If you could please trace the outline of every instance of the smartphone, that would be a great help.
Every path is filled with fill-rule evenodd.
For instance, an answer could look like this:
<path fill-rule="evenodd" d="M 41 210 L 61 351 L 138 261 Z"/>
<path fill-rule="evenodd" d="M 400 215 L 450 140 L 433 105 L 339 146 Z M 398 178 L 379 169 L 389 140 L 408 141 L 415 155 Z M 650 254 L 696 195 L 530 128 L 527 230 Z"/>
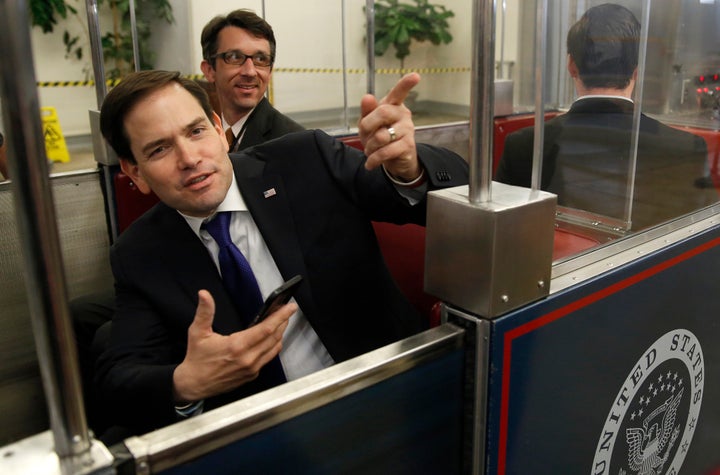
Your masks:
<path fill-rule="evenodd" d="M 262 321 L 284 304 L 288 303 L 302 281 L 302 275 L 296 275 L 284 283 L 269 295 L 263 304 L 257 315 L 252 322 L 251 326 L 256 324 Z"/>

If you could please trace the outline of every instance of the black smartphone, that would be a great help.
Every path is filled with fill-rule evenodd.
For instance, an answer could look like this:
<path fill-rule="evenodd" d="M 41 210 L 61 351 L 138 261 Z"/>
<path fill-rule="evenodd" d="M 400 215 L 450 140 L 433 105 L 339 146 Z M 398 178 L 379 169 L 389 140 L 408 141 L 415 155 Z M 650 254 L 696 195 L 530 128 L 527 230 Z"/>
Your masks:
<path fill-rule="evenodd" d="M 269 295 L 263 304 L 257 315 L 252 322 L 251 326 L 256 324 L 262 321 L 284 304 L 287 304 L 302 281 L 302 275 L 296 275 L 284 283 Z"/>

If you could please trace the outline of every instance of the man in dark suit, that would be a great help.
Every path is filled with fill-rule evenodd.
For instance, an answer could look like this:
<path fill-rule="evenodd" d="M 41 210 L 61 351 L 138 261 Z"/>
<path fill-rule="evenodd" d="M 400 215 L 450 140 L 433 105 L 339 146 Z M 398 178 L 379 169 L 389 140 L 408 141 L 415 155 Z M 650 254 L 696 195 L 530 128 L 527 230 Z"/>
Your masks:
<path fill-rule="evenodd" d="M 632 167 L 634 129 L 633 122 L 634 105 L 631 98 L 637 77 L 640 24 L 629 9 L 615 4 L 604 4 L 590 9 L 571 28 L 567 35 L 568 70 L 579 96 L 568 112 L 545 122 L 541 189 L 558 194 L 558 205 L 584 210 L 624 221 Z M 706 158 L 706 144 L 702 138 L 667 126 L 643 114 L 639 125 L 631 217 L 632 229 L 642 229 L 698 209 L 717 200 L 711 191 L 694 188 L 694 180 L 703 175 Z M 508 135 L 495 177 L 495 181 L 530 187 L 534 138 L 533 128 L 527 128 Z"/>
<path fill-rule="evenodd" d="M 195 83 L 168 72 L 146 71 L 128 76 L 106 96 L 101 113 L 101 131 L 120 158 L 122 169 L 144 193 L 154 191 L 163 201 L 124 231 L 111 250 L 118 306 L 108 348 L 99 360 L 97 378 L 105 400 L 119 422 L 137 431 L 149 430 L 270 387 L 269 371 L 278 354 L 286 378 L 294 379 L 418 332 L 425 327 L 417 313 L 398 290 L 382 259 L 370 220 L 424 224 L 426 190 L 467 183 L 467 164 L 453 152 L 415 143 L 411 113 L 401 103 L 420 78 L 416 74 L 406 75 L 382 102 L 369 95 L 362 98 L 359 131 L 368 157 L 317 130 L 290 134 L 227 158 L 227 142 L 218 117 L 213 113 L 205 94 Z M 231 212 L 230 232 L 233 243 L 242 251 L 255 274 L 263 299 L 285 279 L 300 273 L 305 279 L 295 295 L 296 303 L 287 304 L 256 325 L 248 327 L 239 317 L 245 309 L 235 303 L 221 276 L 217 241 L 204 230 L 224 211 Z"/>
<path fill-rule="evenodd" d="M 275 109 L 265 97 L 276 55 L 276 42 L 272 28 L 266 21 L 249 10 L 240 9 L 223 16 L 216 16 L 204 28 L 201 35 L 201 42 L 203 57 L 201 68 L 208 82 L 214 84 L 222 112 L 221 116 L 223 129 L 231 128 L 233 136 L 229 136 L 230 150 L 234 152 L 281 136 L 287 133 L 303 130 L 301 126 Z"/>
<path fill-rule="evenodd" d="M 273 30 L 265 20 L 248 10 L 236 10 L 225 16 L 217 16 L 204 27 L 201 37 L 203 56 L 201 67 L 207 80 L 215 88 L 220 106 L 223 129 L 233 128 L 233 138 L 229 139 L 232 151 L 239 151 L 292 132 L 300 131 L 304 128 L 274 108 L 265 96 L 271 76 L 276 50 L 276 43 Z M 103 347 L 107 329 L 98 333 L 98 329 L 112 318 L 115 308 L 115 296 L 113 290 L 79 297 L 70 302 L 81 365 L 84 378 L 85 400 L 91 425 L 98 431 L 102 431 L 102 411 L 95 409 L 96 403 L 91 382 L 92 372 L 98 350 Z"/>

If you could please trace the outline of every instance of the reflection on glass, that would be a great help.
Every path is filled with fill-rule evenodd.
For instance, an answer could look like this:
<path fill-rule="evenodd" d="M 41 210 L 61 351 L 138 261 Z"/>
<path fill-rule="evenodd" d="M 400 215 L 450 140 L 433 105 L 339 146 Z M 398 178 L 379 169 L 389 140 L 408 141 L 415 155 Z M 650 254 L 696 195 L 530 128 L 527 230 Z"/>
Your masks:
<path fill-rule="evenodd" d="M 361 97 L 367 92 L 367 60 L 364 0 L 346 0 L 342 2 L 275 0 L 251 0 L 238 6 L 226 2 L 172 2 L 165 15 L 138 16 L 152 35 L 139 35 L 142 69 L 155 68 L 180 71 L 183 75 L 203 79 L 200 37 L 204 25 L 212 18 L 238 8 L 250 9 L 267 20 L 275 31 L 277 50 L 267 94 L 268 101 L 280 111 L 307 128 L 320 128 L 336 134 L 352 133 L 356 125 Z M 97 109 L 86 20 L 85 4 L 77 5 L 77 14 L 59 19 L 54 32 L 44 33 L 39 27 L 32 30 L 41 105 L 56 107 L 70 150 L 71 162 L 53 164 L 52 173 L 94 168 L 89 135 L 88 111 Z M 435 17 L 447 22 L 440 45 L 427 41 L 412 40 L 402 68 L 420 72 L 423 79 L 416 89 L 419 94 L 414 109 L 416 123 L 423 125 L 467 120 L 469 107 L 470 23 L 472 3 L 465 0 L 435 0 Z M 401 75 L 395 46 L 390 46 L 384 56 L 377 60 L 377 95 L 383 96 Z M 101 31 L 103 35 L 114 27 L 102 5 Z M 115 68 L 119 54 L 106 59 L 108 69 Z M 65 46 L 62 35 L 67 32 L 72 45 Z M 442 17 L 446 12 L 453 12 L 454 16 Z M 132 52 L 128 43 L 128 59 Z M 414 0 L 402 1 L 413 5 Z"/>
<path fill-rule="evenodd" d="M 567 70 L 577 96 L 568 110 L 546 122 L 542 147 L 543 163 L 541 187 L 558 195 L 558 205 L 581 210 L 622 222 L 625 228 L 636 230 L 646 228 L 698 209 L 717 200 L 715 192 L 703 187 L 708 147 L 702 137 L 664 124 L 642 113 L 637 131 L 632 117 L 635 111 L 634 94 L 639 81 L 648 81 L 656 76 L 656 71 L 648 70 L 643 78 L 638 78 L 638 61 L 640 48 L 641 26 L 631 9 L 616 4 L 603 4 L 590 8 L 569 30 L 567 36 Z M 503 154 L 495 174 L 496 181 L 530 187 L 533 146 L 533 127 L 510 134 L 505 140 Z M 651 51 L 655 44 L 649 41 L 647 55 L 654 58 L 658 54 Z M 631 204 L 631 215 L 626 214 L 628 199 Z M 637 2 L 633 4 L 639 12 L 642 6 Z"/>

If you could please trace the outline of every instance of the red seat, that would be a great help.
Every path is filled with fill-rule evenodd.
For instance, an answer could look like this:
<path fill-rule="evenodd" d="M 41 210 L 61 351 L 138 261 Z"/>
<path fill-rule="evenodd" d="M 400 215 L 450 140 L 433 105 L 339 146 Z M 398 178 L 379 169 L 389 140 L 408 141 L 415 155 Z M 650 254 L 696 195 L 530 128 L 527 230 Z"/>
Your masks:
<path fill-rule="evenodd" d="M 440 322 L 438 298 L 425 293 L 424 288 L 425 236 L 425 227 L 413 224 L 397 225 L 389 223 L 372 222 L 381 251 L 390 271 L 398 286 L 408 300 L 421 314 L 427 318 L 430 326 L 437 326 Z"/>
<path fill-rule="evenodd" d="M 425 228 L 414 224 L 398 225 L 388 223 L 372 222 L 381 251 L 391 273 L 401 291 L 416 309 L 427 318 L 431 327 L 439 325 L 440 321 L 439 299 L 424 292 Z M 339 137 L 343 143 L 363 151 L 363 146 L 359 136 Z"/>
<path fill-rule="evenodd" d="M 582 251 L 592 248 L 600 244 L 599 240 L 566 230 L 560 229 L 556 229 L 554 233 L 553 261 L 572 255 L 578 254 Z"/>
<path fill-rule="evenodd" d="M 147 195 L 142 193 L 127 175 L 119 171 L 113 178 L 114 186 L 114 192 L 116 203 L 116 213 L 118 228 L 118 233 L 122 233 L 131 223 L 159 201 L 158 197 L 153 193 Z"/>

